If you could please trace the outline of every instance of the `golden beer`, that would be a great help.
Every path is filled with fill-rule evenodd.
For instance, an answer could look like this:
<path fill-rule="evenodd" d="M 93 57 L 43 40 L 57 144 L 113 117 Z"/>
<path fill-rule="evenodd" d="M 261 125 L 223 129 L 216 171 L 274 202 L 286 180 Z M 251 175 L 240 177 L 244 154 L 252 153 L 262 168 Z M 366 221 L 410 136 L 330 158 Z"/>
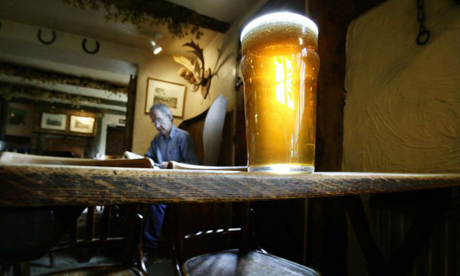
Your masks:
<path fill-rule="evenodd" d="M 317 52 L 317 42 L 318 30 L 316 26 L 309 18 L 296 14 L 284 12 L 265 15 L 254 20 L 247 25 L 241 33 L 242 51 L 241 71 L 243 76 L 247 139 L 249 171 L 288 172 L 313 172 L 315 155 L 316 111 L 317 78 L 319 70 L 319 56 Z"/>

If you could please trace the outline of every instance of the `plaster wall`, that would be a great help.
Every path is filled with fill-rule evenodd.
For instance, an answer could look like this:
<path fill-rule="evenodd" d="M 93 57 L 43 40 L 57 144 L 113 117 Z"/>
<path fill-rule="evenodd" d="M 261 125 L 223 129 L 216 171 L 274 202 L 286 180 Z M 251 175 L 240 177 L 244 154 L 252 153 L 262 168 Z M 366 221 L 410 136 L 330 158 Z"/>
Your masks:
<path fill-rule="evenodd" d="M 344 112 L 343 171 L 405 172 L 458 172 L 460 168 L 460 74 L 460 7 L 452 1 L 444 0 L 425 0 L 426 26 L 431 33 L 431 38 L 425 46 L 416 45 L 419 26 L 415 1 L 407 0 L 390 0 L 353 21 L 349 27 L 347 41 L 347 62 L 345 87 L 347 92 Z"/>

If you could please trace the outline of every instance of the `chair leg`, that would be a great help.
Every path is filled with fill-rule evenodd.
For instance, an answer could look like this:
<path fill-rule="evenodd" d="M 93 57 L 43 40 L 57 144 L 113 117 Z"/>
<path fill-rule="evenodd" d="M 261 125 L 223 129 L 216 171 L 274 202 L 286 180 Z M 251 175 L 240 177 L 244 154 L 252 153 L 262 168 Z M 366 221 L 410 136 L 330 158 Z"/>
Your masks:
<path fill-rule="evenodd" d="M 242 229 L 241 242 L 239 252 L 239 254 L 246 254 L 249 250 L 249 238 L 250 234 L 249 225 L 249 219 L 250 203 L 248 202 L 243 202 L 242 205 Z"/>

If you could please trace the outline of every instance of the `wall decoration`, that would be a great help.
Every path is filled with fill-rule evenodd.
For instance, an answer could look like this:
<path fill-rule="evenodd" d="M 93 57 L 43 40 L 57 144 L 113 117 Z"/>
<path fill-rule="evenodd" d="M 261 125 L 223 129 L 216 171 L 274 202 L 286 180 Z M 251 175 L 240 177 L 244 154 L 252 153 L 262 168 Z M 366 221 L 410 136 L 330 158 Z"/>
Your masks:
<path fill-rule="evenodd" d="M 91 134 L 94 132 L 95 121 L 95 117 L 88 117 L 72 115 L 70 117 L 70 123 L 69 130 L 72 132 L 82 133 Z"/>
<path fill-rule="evenodd" d="M 46 45 L 50 45 L 54 43 L 56 39 L 56 35 L 55 31 L 52 31 L 52 38 L 48 41 L 44 40 L 42 37 L 42 31 L 40 28 L 37 35 L 39 41 L 43 44 Z"/>
<path fill-rule="evenodd" d="M 8 107 L 7 115 L 8 114 L 7 120 L 7 124 L 12 125 L 24 126 L 25 124 L 27 112 L 26 110 L 16 109 L 18 108 L 12 108 Z"/>
<path fill-rule="evenodd" d="M 95 54 L 99 51 L 100 47 L 100 45 L 98 41 L 95 41 L 95 46 L 94 50 L 88 50 L 87 46 L 86 45 L 87 39 L 84 39 L 82 42 L 82 47 L 85 52 L 89 54 Z"/>
<path fill-rule="evenodd" d="M 151 78 L 148 78 L 147 91 L 146 96 L 145 109 L 145 113 L 148 114 L 151 106 L 156 103 L 162 103 L 169 107 L 174 117 L 181 118 L 183 117 L 185 101 L 186 86 L 184 85 L 174 83 Z"/>
<path fill-rule="evenodd" d="M 41 124 L 41 128 L 44 129 L 57 130 L 61 130 L 65 131 L 67 126 L 67 115 L 63 114 L 59 114 L 47 113 L 43 112 L 45 113 L 42 113 Z"/>
<path fill-rule="evenodd" d="M 194 85 L 194 92 L 200 88 L 201 88 L 201 93 L 204 99 L 206 99 L 208 95 L 211 82 L 213 76 L 211 68 L 205 69 L 205 63 L 203 53 L 203 49 L 197 44 L 192 41 L 190 43 L 186 43 L 182 46 L 189 47 L 193 49 L 191 52 L 198 58 L 194 59 L 190 59 L 186 57 L 178 55 L 174 55 L 173 58 L 174 61 L 184 66 L 178 70 L 178 74 L 185 79 L 190 83 Z"/>

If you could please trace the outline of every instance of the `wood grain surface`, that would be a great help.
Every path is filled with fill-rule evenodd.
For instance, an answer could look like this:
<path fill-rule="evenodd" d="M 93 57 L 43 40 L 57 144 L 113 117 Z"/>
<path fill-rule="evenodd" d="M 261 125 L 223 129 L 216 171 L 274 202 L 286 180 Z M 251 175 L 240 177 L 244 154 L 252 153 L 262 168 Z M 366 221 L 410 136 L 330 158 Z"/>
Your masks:
<path fill-rule="evenodd" d="M 394 174 L 372 173 L 331 173 L 293 174 L 289 175 L 237 172 L 166 170 L 72 166 L 40 165 L 1 165 L 0 170 L 0 207 L 28 207 L 70 205 L 99 205 L 141 203 L 208 202 L 226 202 L 338 196 L 362 194 L 396 192 L 447 187 L 460 186 L 460 174 Z"/>

